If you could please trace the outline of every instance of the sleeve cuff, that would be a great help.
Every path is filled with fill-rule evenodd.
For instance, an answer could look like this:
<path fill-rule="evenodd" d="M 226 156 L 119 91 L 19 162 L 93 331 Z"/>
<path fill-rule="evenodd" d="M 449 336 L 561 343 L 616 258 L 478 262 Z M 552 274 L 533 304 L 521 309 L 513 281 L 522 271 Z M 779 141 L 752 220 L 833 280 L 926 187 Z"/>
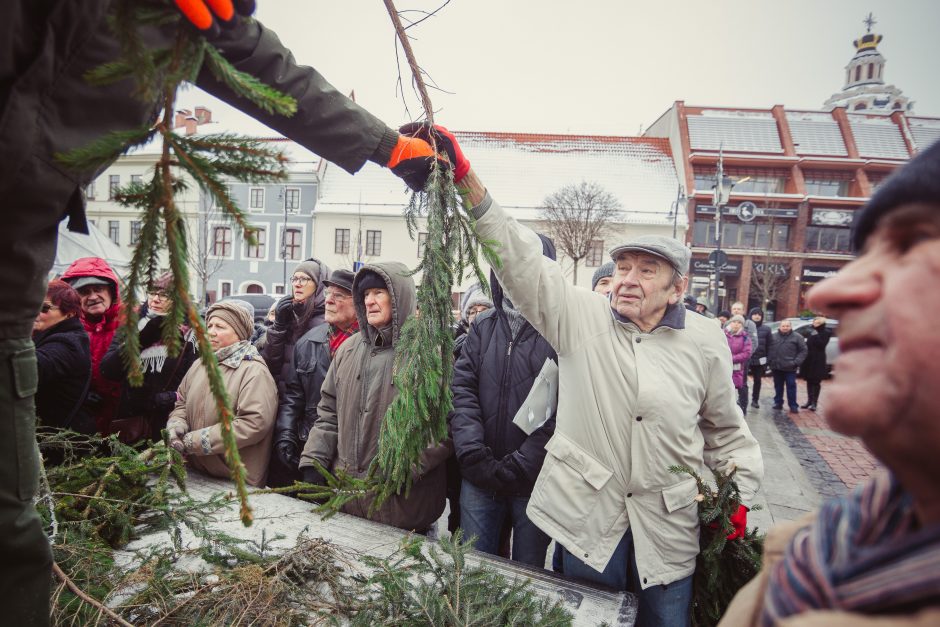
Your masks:
<path fill-rule="evenodd" d="M 393 151 L 398 142 L 399 134 L 396 130 L 386 127 L 386 128 L 374 152 L 368 159 L 386 168 Z"/>
<path fill-rule="evenodd" d="M 471 211 L 475 219 L 479 219 L 486 214 L 492 205 L 493 200 L 488 191 L 487 191 L 483 200 L 477 205 L 472 208 Z"/>

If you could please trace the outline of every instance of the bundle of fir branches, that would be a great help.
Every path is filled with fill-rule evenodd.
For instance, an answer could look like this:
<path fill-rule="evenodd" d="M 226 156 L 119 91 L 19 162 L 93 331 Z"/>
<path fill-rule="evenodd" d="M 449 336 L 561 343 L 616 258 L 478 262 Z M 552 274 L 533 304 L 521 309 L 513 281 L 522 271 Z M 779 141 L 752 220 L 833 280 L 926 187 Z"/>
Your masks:
<path fill-rule="evenodd" d="M 746 528 L 744 536 L 730 541 L 726 537 L 734 530 L 730 518 L 737 510 L 741 502 L 739 488 L 733 478 L 737 471 L 736 466 L 726 475 L 712 469 L 714 486 L 704 480 L 693 470 L 685 466 L 672 466 L 668 469 L 675 474 L 687 474 L 695 479 L 700 493 L 697 497 L 700 526 L 700 550 L 693 579 L 693 598 L 691 608 L 692 625 L 696 627 L 712 627 L 718 623 L 736 593 L 758 573 L 761 567 L 764 535 L 759 533 L 757 528 Z"/>
<path fill-rule="evenodd" d="M 233 412 L 205 327 L 190 293 L 186 228 L 175 197 L 187 188 L 180 171 L 188 173 L 244 235 L 249 244 L 256 243 L 245 214 L 230 195 L 226 179 L 252 183 L 285 180 L 285 156 L 264 142 L 227 133 L 189 137 L 173 132 L 176 93 L 185 82 L 193 82 L 203 66 L 235 92 L 266 111 L 289 116 L 296 112 L 296 100 L 235 69 L 208 41 L 187 24 L 167 0 L 116 0 L 111 6 L 108 23 L 121 47 L 120 57 L 91 70 L 85 77 L 91 84 L 103 85 L 132 78 L 135 95 L 148 103 L 159 103 L 159 120 L 134 129 L 110 133 L 81 148 L 56 156 L 62 165 L 80 172 L 98 171 L 128 150 L 156 139 L 161 142 L 161 155 L 150 176 L 124 187 L 115 195 L 120 204 L 140 211 L 141 226 L 124 292 L 123 315 L 125 330 L 124 358 L 130 383 L 140 385 L 143 379 L 137 331 L 139 295 L 159 273 L 159 251 L 167 248 L 172 279 L 167 291 L 173 294 L 172 303 L 162 325 L 163 341 L 172 357 L 180 351 L 179 325 L 185 324 L 194 329 L 202 361 L 219 414 L 226 459 L 242 503 L 241 519 L 248 526 L 253 518 L 247 500 L 246 475 L 232 431 Z M 142 34 L 147 29 L 175 33 L 167 46 L 155 47 L 146 43 Z"/>

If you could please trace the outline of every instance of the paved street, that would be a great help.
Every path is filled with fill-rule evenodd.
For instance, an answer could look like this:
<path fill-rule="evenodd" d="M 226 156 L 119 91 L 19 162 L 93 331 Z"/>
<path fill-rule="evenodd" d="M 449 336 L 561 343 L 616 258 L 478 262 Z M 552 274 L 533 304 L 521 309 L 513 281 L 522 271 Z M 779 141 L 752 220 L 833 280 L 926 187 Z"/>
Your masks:
<path fill-rule="evenodd" d="M 766 530 L 776 522 L 796 518 L 816 507 L 822 499 L 843 494 L 870 476 L 877 467 L 877 462 L 857 440 L 843 436 L 831 430 L 825 420 L 826 381 L 824 382 L 817 413 L 802 409 L 798 414 L 772 409 L 773 383 L 768 377 L 762 384 L 760 409 L 750 408 L 746 418 L 751 430 L 760 443 L 764 457 L 765 473 L 763 485 L 757 501 L 763 509 L 749 514 L 749 523 Z M 806 397 L 804 381 L 798 382 L 798 397 L 802 403 Z"/>

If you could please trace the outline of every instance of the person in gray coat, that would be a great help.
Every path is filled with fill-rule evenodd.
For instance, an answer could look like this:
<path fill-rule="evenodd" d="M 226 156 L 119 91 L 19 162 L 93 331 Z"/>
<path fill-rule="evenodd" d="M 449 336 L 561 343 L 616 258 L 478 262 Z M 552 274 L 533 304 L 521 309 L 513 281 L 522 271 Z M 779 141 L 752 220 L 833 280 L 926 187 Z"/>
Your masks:
<path fill-rule="evenodd" d="M 769 362 L 772 372 L 775 386 L 774 409 L 782 409 L 784 385 L 786 389 L 787 401 L 790 412 L 799 412 L 796 390 L 796 375 L 797 371 L 807 355 L 807 349 L 805 341 L 800 335 L 793 332 L 791 322 L 783 319 L 777 332 L 772 335 L 769 350 Z"/>

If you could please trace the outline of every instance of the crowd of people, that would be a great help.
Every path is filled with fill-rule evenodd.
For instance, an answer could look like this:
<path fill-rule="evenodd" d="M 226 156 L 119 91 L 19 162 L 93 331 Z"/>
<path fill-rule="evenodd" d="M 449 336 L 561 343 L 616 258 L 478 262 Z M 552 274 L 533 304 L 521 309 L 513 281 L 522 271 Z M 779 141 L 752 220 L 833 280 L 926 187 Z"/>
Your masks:
<path fill-rule="evenodd" d="M 167 46 L 182 28 L 199 28 L 231 64 L 297 100 L 297 114 L 283 119 L 243 99 L 204 67 L 194 82 L 351 173 L 373 160 L 419 191 L 435 166 L 449 167 L 481 239 L 498 242 L 502 264 L 493 270 L 491 291 L 469 296 L 461 308 L 450 440 L 429 444 L 417 465 L 411 492 L 388 500 L 372 517 L 401 528 L 429 534 L 450 496 L 454 525 L 473 530 L 478 548 L 539 565 L 550 537 L 557 545 L 552 565 L 569 577 L 636 593 L 639 599 L 638 625 L 687 625 L 699 539 L 697 484 L 668 471 L 673 464 L 726 473 L 735 470 L 740 494 L 729 542 L 740 536 L 764 471 L 760 450 L 745 421 L 750 373 L 754 406 L 767 367 L 774 377 L 774 408 L 799 411 L 794 378 L 801 369 L 809 385 L 808 408 L 816 406 L 828 333 L 818 321 L 808 343 L 785 323 L 771 335 L 761 312 L 737 305 L 716 325 L 702 302 L 682 307 L 690 265 L 690 250 L 676 239 L 651 235 L 624 238 L 592 279 L 592 291 L 570 285 L 546 240 L 506 213 L 477 176 L 453 135 L 441 127 L 394 130 L 332 87 L 315 69 L 298 65 L 273 33 L 249 16 L 254 2 L 176 0 L 184 17 L 162 21 L 147 32 L 148 44 Z M 144 386 L 128 387 L 122 360 L 120 280 L 100 259 L 82 259 L 46 287 L 59 222 L 67 215 L 73 228 L 86 229 L 81 189 L 99 172 L 64 169 L 54 158 L 110 132 L 152 124 L 156 104 L 137 98 L 126 82 L 90 86 L 84 78 L 89 69 L 116 58 L 122 47 L 108 23 L 111 3 L 37 3 L 24 0 L 2 4 L 0 81 L 0 189 L 11 204 L 0 239 L 0 289 L 9 296 L 0 306 L 0 555 L 0 601 L 11 624 L 48 624 L 51 553 L 33 502 L 39 480 L 34 424 L 114 434 L 131 442 L 163 430 L 192 467 L 228 477 L 207 379 L 190 328 L 163 329 L 169 294 L 163 277 L 153 280 L 138 325 Z M 830 427 L 864 441 L 885 468 L 850 494 L 768 534 L 762 573 L 740 592 L 722 621 L 724 625 L 935 624 L 940 620 L 940 418 L 936 396 L 938 337 L 926 312 L 937 299 L 940 270 L 940 144 L 934 144 L 885 181 L 856 217 L 852 238 L 859 258 L 809 292 L 809 307 L 839 319 L 842 356 L 826 397 Z M 362 477 L 376 453 L 380 423 L 396 392 L 390 378 L 403 321 L 415 314 L 415 285 L 406 267 L 394 262 L 366 265 L 353 275 L 310 258 L 294 270 L 291 293 L 276 304 L 267 329 L 256 329 L 247 304 L 223 300 L 205 312 L 210 341 L 235 411 L 235 435 L 253 485 L 324 480 L 320 468 Z M 553 408 L 526 432 L 515 422 L 530 389 L 555 365 Z M 367 497 L 344 506 L 353 515 L 368 516 L 370 501 Z M 178 331 L 182 351 L 173 358 L 162 341 Z"/>

